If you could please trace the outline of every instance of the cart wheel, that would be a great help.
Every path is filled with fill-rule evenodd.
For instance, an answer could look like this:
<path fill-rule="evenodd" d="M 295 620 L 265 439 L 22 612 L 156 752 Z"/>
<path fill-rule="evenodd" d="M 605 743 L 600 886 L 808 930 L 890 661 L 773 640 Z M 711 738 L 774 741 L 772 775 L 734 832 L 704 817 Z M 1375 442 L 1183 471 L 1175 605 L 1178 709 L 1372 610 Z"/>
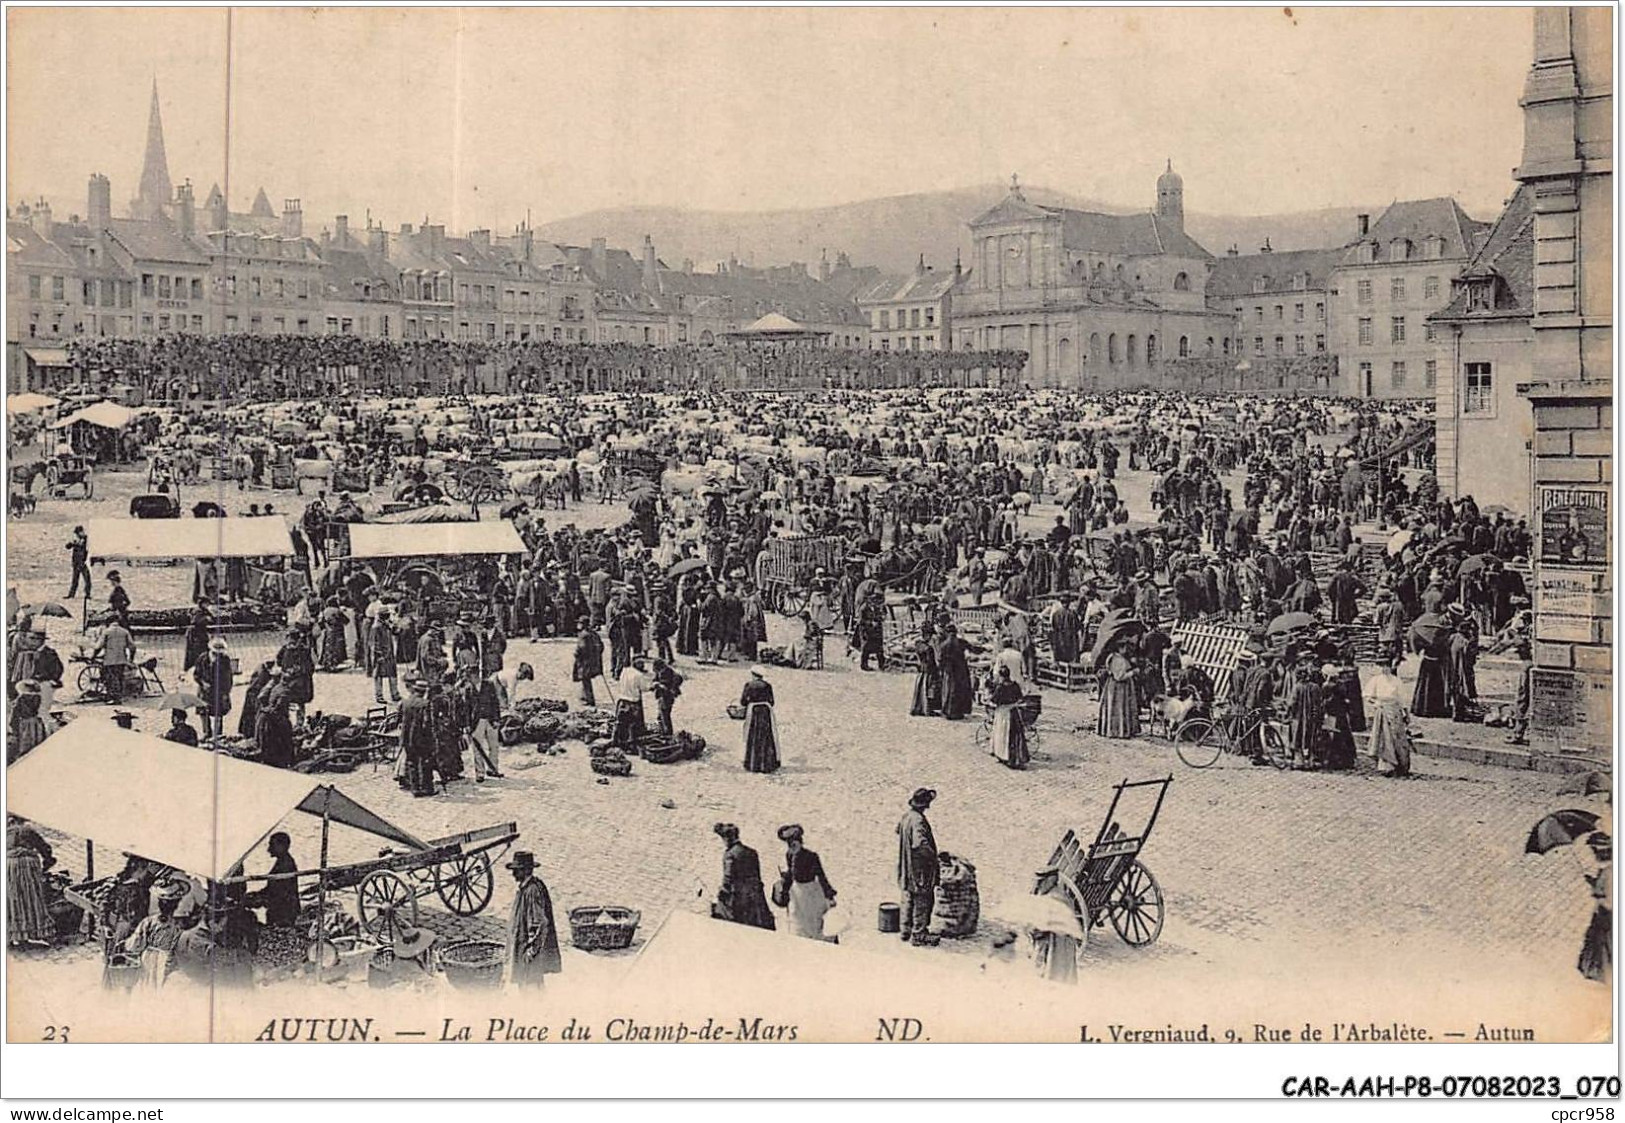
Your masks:
<path fill-rule="evenodd" d="M 462 856 L 434 866 L 435 890 L 448 909 L 460 916 L 472 916 L 482 912 L 491 899 L 494 883 L 491 863 L 488 855 L 482 853 Z"/>
<path fill-rule="evenodd" d="M 1292 765 L 1292 756 L 1279 729 L 1272 724 L 1266 723 L 1259 728 L 1260 741 L 1265 755 L 1276 769 L 1285 770 Z"/>
<path fill-rule="evenodd" d="M 983 753 L 988 752 L 991 738 L 992 722 L 991 715 L 977 725 L 973 733 L 973 744 L 977 751 Z"/>
<path fill-rule="evenodd" d="M 92 666 L 86 666 L 80 670 L 76 680 L 76 686 L 82 696 L 91 694 L 99 691 L 101 686 L 100 677 L 96 668 Z"/>
<path fill-rule="evenodd" d="M 92 481 L 87 478 L 84 484 L 85 498 L 88 500 L 93 498 L 94 490 L 94 485 Z"/>
<path fill-rule="evenodd" d="M 810 594 L 807 589 L 787 586 L 782 591 L 779 611 L 782 616 L 794 618 L 805 609 L 810 600 Z"/>
<path fill-rule="evenodd" d="M 1185 764 L 1194 768 L 1207 768 L 1216 763 L 1222 753 L 1224 737 L 1211 720 L 1196 718 L 1181 723 L 1171 734 L 1178 757 Z"/>
<path fill-rule="evenodd" d="M 1078 953 L 1081 957 L 1087 945 L 1090 931 L 1094 922 L 1081 891 L 1073 879 L 1064 874 L 1057 874 L 1057 888 L 1052 892 L 1067 904 L 1079 921 L 1079 927 L 1083 934 L 1083 939 L 1079 941 Z"/>
<path fill-rule="evenodd" d="M 1164 922 L 1164 898 L 1156 879 L 1144 865 L 1136 860 L 1118 881 L 1107 900 L 1108 915 L 1114 928 L 1125 942 L 1136 947 L 1149 945 L 1159 937 Z"/>
<path fill-rule="evenodd" d="M 448 473 L 442 477 L 444 495 L 454 501 L 463 501 L 465 497 L 462 477 L 455 474 Z"/>
<path fill-rule="evenodd" d="M 412 890 L 400 876 L 389 870 L 379 870 L 368 875 L 360 884 L 357 891 L 357 903 L 363 928 L 380 942 L 392 945 L 405 935 L 408 930 L 417 928 L 418 916 L 417 900 Z"/>

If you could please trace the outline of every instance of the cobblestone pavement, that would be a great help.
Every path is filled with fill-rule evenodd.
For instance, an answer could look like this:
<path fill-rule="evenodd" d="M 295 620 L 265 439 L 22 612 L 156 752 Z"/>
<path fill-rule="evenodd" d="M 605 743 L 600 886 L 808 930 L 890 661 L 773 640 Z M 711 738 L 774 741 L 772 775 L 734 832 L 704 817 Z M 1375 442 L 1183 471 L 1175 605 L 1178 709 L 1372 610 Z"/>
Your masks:
<path fill-rule="evenodd" d="M 1101 972 L 1243 986 L 1290 969 L 1301 982 L 1367 969 L 1374 956 L 1397 978 L 1424 988 L 1458 975 L 1461 986 L 1502 976 L 1582 987 L 1572 965 L 1591 908 L 1576 861 L 1566 852 L 1528 858 L 1522 844 L 1535 819 L 1557 807 L 1583 805 L 1578 797 L 1557 795 L 1561 777 L 1423 759 L 1411 781 L 1375 776 L 1367 761 L 1352 775 L 1279 772 L 1226 762 L 1203 772 L 1184 767 L 1165 743 L 1106 741 L 1093 735 L 1093 700 L 1052 691 L 1045 694 L 1041 754 L 1027 772 L 1010 772 L 972 746 L 974 723 L 906 717 L 913 676 L 859 671 L 840 655 L 838 639 L 824 672 L 773 670 L 785 767 L 768 777 L 743 772 L 742 726 L 724 715 L 746 679 L 744 666 L 701 667 L 680 659 L 686 681 L 676 724 L 708 738 L 705 758 L 668 767 L 636 762 L 634 776 L 600 782 L 579 743 L 557 757 L 504 749 L 505 779 L 455 784 L 443 797 L 412 800 L 382 767 L 331 778 L 342 790 L 419 837 L 437 837 L 513 819 L 552 890 L 561 926 L 571 908 L 615 904 L 643 910 L 642 941 L 671 910 L 703 911 L 721 867 L 714 821 L 735 821 L 771 876 L 782 858 L 776 827 L 798 821 L 838 889 L 850 944 L 896 954 L 955 956 L 972 971 L 988 951 L 986 938 L 944 943 L 940 953 L 915 952 L 874 932 L 877 905 L 894 899 L 895 824 L 916 786 L 939 790 L 931 815 L 940 846 L 976 864 L 986 920 L 1001 898 L 1029 891 L 1031 876 L 1068 828 L 1093 836 L 1117 780 L 1174 776 L 1144 859 L 1167 895 L 1167 924 L 1156 946 L 1129 950 L 1108 928 L 1092 933 L 1087 960 Z M 424 902 L 424 922 L 447 937 L 493 938 L 507 918 L 512 882 L 500 867 L 492 907 L 473 921 L 453 920 L 432 897 Z M 536 667 L 535 695 L 569 698 L 570 641 L 516 642 L 509 654 Z M 355 713 L 371 703 L 370 683 L 353 673 L 317 676 L 315 708 Z M 335 832 L 334 861 L 376 854 L 377 840 Z M 296 824 L 294 852 L 304 865 L 315 862 L 315 825 Z M 775 642 L 788 638 L 787 622 L 772 619 Z M 22 582 L 38 581 L 25 554 Z"/>

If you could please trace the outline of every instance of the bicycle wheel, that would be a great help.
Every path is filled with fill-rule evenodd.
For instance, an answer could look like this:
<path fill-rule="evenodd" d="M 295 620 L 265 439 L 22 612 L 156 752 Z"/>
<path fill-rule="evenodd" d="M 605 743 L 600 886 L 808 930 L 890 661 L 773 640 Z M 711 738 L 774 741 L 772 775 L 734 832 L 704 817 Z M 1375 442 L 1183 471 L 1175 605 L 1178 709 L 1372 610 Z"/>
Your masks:
<path fill-rule="evenodd" d="M 992 719 L 990 715 L 982 721 L 975 729 L 973 735 L 973 744 L 979 752 L 988 752 L 992 729 Z"/>
<path fill-rule="evenodd" d="M 1182 762 L 1191 767 L 1200 769 L 1209 767 L 1216 763 L 1223 751 L 1226 736 L 1210 719 L 1197 718 L 1181 723 L 1172 733 L 1177 754 Z"/>
<path fill-rule="evenodd" d="M 1292 762 L 1291 754 L 1279 729 L 1273 724 L 1265 723 L 1257 730 L 1264 755 L 1276 769 L 1284 770 L 1290 767 Z"/>

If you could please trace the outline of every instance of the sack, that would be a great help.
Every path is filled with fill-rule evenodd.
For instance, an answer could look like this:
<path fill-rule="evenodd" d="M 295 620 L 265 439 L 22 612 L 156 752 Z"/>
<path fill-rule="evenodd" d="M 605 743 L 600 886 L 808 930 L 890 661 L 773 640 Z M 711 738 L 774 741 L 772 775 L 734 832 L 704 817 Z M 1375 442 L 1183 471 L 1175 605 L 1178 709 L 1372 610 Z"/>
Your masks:
<path fill-rule="evenodd" d="M 788 876 L 783 874 L 774 884 L 771 891 L 771 900 L 773 905 L 779 908 L 788 908 L 789 893 Z"/>

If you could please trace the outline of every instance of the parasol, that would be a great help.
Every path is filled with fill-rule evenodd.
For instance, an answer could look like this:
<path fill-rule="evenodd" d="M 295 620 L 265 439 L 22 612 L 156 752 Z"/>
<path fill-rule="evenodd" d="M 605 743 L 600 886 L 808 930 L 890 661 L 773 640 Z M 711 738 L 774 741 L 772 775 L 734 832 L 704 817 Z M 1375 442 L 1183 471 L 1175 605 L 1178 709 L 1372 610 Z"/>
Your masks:
<path fill-rule="evenodd" d="M 60 604 L 53 602 L 46 602 L 22 606 L 18 612 L 23 616 L 39 616 L 71 619 L 72 615 L 69 610 Z"/>
<path fill-rule="evenodd" d="M 693 571 L 707 569 L 707 561 L 700 558 L 687 558 L 678 561 L 671 566 L 668 572 L 668 578 L 675 579 Z"/>
<path fill-rule="evenodd" d="M 189 692 L 169 692 L 162 696 L 157 703 L 158 710 L 185 710 L 202 708 L 204 703 L 197 695 Z"/>
<path fill-rule="evenodd" d="M 525 499 L 509 499 L 504 502 L 499 509 L 499 517 L 503 519 L 510 519 L 529 510 L 528 503 Z"/>
<path fill-rule="evenodd" d="M 1005 898 L 994 907 L 989 915 L 1012 927 L 1069 936 L 1080 941 L 1086 939 L 1081 926 L 1071 907 L 1062 899 L 1053 895 L 1027 894 Z"/>
<path fill-rule="evenodd" d="M 1458 576 L 1467 576 L 1481 571 L 1498 559 L 1492 554 L 1485 553 L 1468 557 L 1461 564 L 1458 571 Z"/>
<path fill-rule="evenodd" d="M 1387 553 L 1391 556 L 1397 555 L 1404 550 L 1414 536 L 1414 531 L 1410 529 L 1403 529 L 1396 532 L 1389 540 L 1387 547 Z"/>
<path fill-rule="evenodd" d="M 1599 819 L 1598 814 L 1578 809 L 1566 809 L 1549 814 L 1536 823 L 1526 842 L 1525 853 L 1544 854 L 1571 843 L 1595 830 Z"/>
<path fill-rule="evenodd" d="M 474 522 L 479 521 L 455 506 L 437 504 L 402 511 L 382 516 L 373 521 L 377 523 L 397 525 L 406 524 L 429 524 Z"/>
<path fill-rule="evenodd" d="M 1436 613 L 1424 613 L 1411 626 L 1411 637 L 1413 645 L 1417 649 L 1432 648 L 1451 633 L 1453 629 L 1449 622 Z"/>
<path fill-rule="evenodd" d="M 1272 636 L 1295 630 L 1309 628 L 1314 625 L 1314 620 L 1309 614 L 1302 612 L 1288 612 L 1276 617 L 1267 627 L 1266 634 Z"/>
<path fill-rule="evenodd" d="M 1098 667 L 1112 644 L 1120 638 L 1138 636 L 1146 630 L 1145 623 L 1133 615 L 1129 609 L 1118 608 L 1107 611 L 1102 619 L 1098 629 L 1095 647 L 1092 652 L 1092 659 L 1094 666 Z"/>

